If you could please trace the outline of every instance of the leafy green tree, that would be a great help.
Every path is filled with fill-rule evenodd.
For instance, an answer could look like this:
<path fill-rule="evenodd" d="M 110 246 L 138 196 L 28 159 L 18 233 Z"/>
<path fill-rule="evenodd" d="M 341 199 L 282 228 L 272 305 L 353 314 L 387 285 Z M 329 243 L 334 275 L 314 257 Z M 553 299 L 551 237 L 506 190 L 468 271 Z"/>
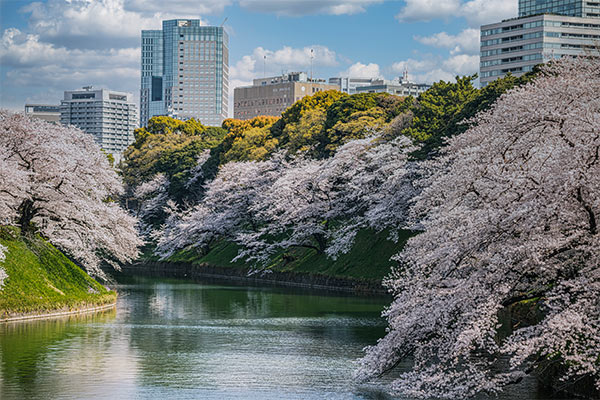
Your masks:
<path fill-rule="evenodd" d="M 449 106 L 448 116 L 437 119 L 440 123 L 436 131 L 430 131 L 429 135 L 424 141 L 424 145 L 416 154 L 418 158 L 430 157 L 436 154 L 439 148 L 442 147 L 447 138 L 463 133 L 471 126 L 468 121 L 472 120 L 477 114 L 490 108 L 496 101 L 502 95 L 513 88 L 521 86 L 533 80 L 538 74 L 537 67 L 534 71 L 520 77 L 516 77 L 510 74 L 502 78 L 495 80 L 483 88 L 467 96 L 464 96 L 465 102 L 461 105 Z M 445 93 L 452 93 L 451 90 Z"/>
<path fill-rule="evenodd" d="M 151 179 L 155 174 L 162 173 L 170 179 L 169 193 L 172 198 L 180 203 L 185 197 L 184 185 L 189 176 L 189 172 L 196 164 L 196 160 L 205 150 L 213 148 L 222 142 L 226 134 L 224 129 L 217 127 L 206 128 L 199 122 L 193 119 L 182 121 L 167 117 L 152 117 L 146 127 L 135 130 L 135 142 L 125 151 L 122 169 L 123 178 L 129 187 L 133 187 Z"/>
<path fill-rule="evenodd" d="M 225 163 L 232 161 L 258 161 L 265 160 L 273 151 L 277 146 L 278 140 L 272 137 L 268 126 L 263 127 L 253 127 L 243 132 L 243 135 L 236 137 L 233 141 L 229 150 L 223 154 L 222 161 Z"/>
<path fill-rule="evenodd" d="M 308 111 L 318 109 L 326 112 L 339 98 L 350 97 L 346 94 L 335 90 L 318 92 L 311 96 L 307 96 L 296 102 L 283 113 L 281 119 L 276 122 L 271 128 L 272 137 L 278 138 L 281 145 L 286 146 L 289 141 L 288 135 L 284 131 L 287 126 L 291 124 L 298 124 L 304 114 Z"/>
<path fill-rule="evenodd" d="M 278 141 L 273 139 L 270 129 L 279 118 L 271 116 L 259 116 L 249 120 L 227 119 L 223 122 L 222 127 L 227 133 L 223 141 L 215 151 L 215 155 L 221 164 L 231 161 L 256 160 L 261 160 L 267 158 L 277 145 Z"/>
<path fill-rule="evenodd" d="M 411 126 L 404 131 L 404 134 L 418 141 L 424 141 L 434 136 L 440 136 L 444 131 L 448 125 L 469 101 L 473 100 L 477 95 L 478 91 L 473 85 L 472 81 L 477 77 L 473 76 L 457 77 L 455 83 L 442 81 L 436 83 L 428 90 L 420 95 L 416 104 L 413 108 L 414 117 Z"/>
<path fill-rule="evenodd" d="M 349 117 L 339 121 L 328 131 L 325 137 L 325 142 L 320 143 L 319 147 L 328 153 L 332 153 L 341 145 L 353 139 L 362 139 L 371 133 L 381 130 L 386 124 L 386 111 L 379 107 L 375 106 L 363 111 L 359 111 L 352 113 Z"/>
<path fill-rule="evenodd" d="M 326 112 L 323 108 L 319 107 L 313 109 L 305 110 L 299 121 L 296 123 L 290 123 L 284 127 L 284 137 L 286 137 L 288 141 L 286 148 L 293 154 L 300 152 L 301 153 L 306 153 L 313 149 L 317 139 L 323 132 L 326 119 Z"/>

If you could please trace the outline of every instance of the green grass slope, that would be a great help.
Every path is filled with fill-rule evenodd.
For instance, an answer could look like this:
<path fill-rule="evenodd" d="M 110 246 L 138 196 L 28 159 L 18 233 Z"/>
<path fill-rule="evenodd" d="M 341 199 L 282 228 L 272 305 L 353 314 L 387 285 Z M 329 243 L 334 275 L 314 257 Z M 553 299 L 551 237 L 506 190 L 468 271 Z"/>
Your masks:
<path fill-rule="evenodd" d="M 411 235 L 409 231 L 403 232 L 397 243 L 390 241 L 386 232 L 376 233 L 369 230 L 363 230 L 358 233 L 355 243 L 350 252 L 342 255 L 335 260 L 329 258 L 324 254 L 318 254 L 314 250 L 303 248 L 297 248 L 283 252 L 275 256 L 268 268 L 277 271 L 294 272 L 307 274 L 375 281 L 380 281 L 389 273 L 394 262 L 390 261 L 390 257 L 399 252 Z M 203 256 L 192 250 L 182 251 L 171 257 L 168 261 L 196 264 L 207 264 L 220 267 L 248 268 L 248 265 L 240 261 L 231 264 L 232 259 L 237 255 L 238 249 L 236 245 L 228 242 L 222 242 L 217 245 L 207 254 Z"/>
<path fill-rule="evenodd" d="M 70 310 L 90 306 L 109 304 L 116 300 L 116 293 L 108 290 L 93 279 L 52 245 L 38 237 L 28 238 L 22 237 L 16 228 L 0 227 L 0 243 L 8 248 L 5 261 L 0 263 L 0 267 L 4 269 L 8 276 L 0 290 L 0 319 L 12 316 L 33 313 L 42 313 L 58 310 Z"/>

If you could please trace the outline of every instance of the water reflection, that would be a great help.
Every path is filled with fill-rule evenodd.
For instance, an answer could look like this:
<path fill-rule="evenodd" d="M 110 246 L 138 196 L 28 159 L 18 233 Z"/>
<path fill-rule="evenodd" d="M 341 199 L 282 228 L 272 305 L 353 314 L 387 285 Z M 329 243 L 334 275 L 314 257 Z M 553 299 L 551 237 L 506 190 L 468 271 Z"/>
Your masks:
<path fill-rule="evenodd" d="M 232 399 L 389 399 L 379 386 L 355 386 L 352 382 L 353 360 L 361 356 L 363 347 L 374 342 L 384 334 L 385 322 L 378 316 L 388 300 L 340 296 L 329 296 L 286 289 L 271 289 L 194 284 L 177 281 L 143 279 L 138 278 L 121 285 L 117 311 L 72 318 L 0 325 L 0 398 L 4 399 L 191 398 Z M 507 399 L 542 398 L 530 395 L 537 392 L 534 381 L 528 381 L 529 386 L 512 393 Z"/>

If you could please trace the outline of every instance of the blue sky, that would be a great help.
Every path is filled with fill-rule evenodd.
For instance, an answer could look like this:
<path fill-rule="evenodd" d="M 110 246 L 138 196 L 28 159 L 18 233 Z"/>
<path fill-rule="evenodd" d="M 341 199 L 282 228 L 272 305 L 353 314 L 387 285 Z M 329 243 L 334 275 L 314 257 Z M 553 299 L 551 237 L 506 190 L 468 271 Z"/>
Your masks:
<path fill-rule="evenodd" d="M 395 1 L 373 0 L 173 0 L 169 1 L 145 0 L 49 0 L 33 2 L 25 0 L 0 0 L 0 107 L 21 110 L 26 102 L 59 103 L 63 91 L 88 85 L 132 92 L 137 96 L 139 89 L 140 29 L 160 29 L 161 20 L 175 18 L 200 18 L 208 25 L 220 25 L 227 16 L 225 26 L 230 35 L 230 87 L 248 84 L 253 78 L 263 76 L 263 55 L 267 56 L 266 75 L 310 69 L 310 49 L 315 50 L 314 76 L 324 78 L 336 76 L 383 77 L 389 79 L 399 76 L 406 68 L 414 81 L 430 83 L 441 79 L 450 80 L 456 75 L 472 74 L 478 71 L 479 25 L 517 16 L 517 0 L 413 0 Z"/>

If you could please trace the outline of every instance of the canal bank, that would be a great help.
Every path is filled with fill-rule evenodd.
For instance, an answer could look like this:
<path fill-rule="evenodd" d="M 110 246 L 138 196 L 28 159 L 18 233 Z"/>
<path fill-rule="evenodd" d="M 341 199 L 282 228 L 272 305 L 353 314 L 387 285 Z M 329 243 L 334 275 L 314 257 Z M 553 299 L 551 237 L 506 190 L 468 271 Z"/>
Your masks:
<path fill-rule="evenodd" d="M 117 293 L 106 288 L 91 277 L 56 248 L 37 235 L 22 235 L 18 228 L 10 227 L 0 227 L 0 243 L 5 249 L 5 259 L 0 264 L 5 276 L 0 287 L 0 322 L 21 319 L 42 318 L 60 315 L 83 313 L 99 308 L 113 307 L 117 300 Z"/>
<path fill-rule="evenodd" d="M 136 263 L 122 266 L 121 271 L 115 274 L 134 276 L 142 276 L 172 278 L 194 280 L 204 280 L 209 279 L 215 281 L 228 282 L 258 286 L 270 286 L 291 287 L 366 295 L 384 296 L 388 292 L 378 281 L 327 276 L 322 274 L 316 274 L 287 271 L 277 271 L 257 272 L 249 268 L 239 267 L 222 267 L 205 264 L 194 264 L 183 262 L 140 261 Z"/>

